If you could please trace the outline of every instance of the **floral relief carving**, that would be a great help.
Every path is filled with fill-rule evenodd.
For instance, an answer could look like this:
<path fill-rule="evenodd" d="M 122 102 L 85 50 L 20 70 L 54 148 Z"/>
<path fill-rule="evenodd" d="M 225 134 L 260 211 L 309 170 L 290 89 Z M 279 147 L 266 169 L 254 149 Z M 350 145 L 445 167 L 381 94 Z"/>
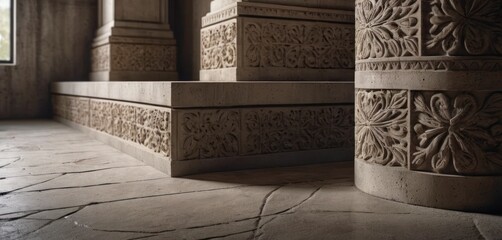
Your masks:
<path fill-rule="evenodd" d="M 221 24 L 203 29 L 201 33 L 201 45 L 202 49 L 201 64 L 201 68 L 206 70 L 211 69 L 228 68 L 237 66 L 237 21 L 229 21 Z"/>
<path fill-rule="evenodd" d="M 432 171 L 440 173 L 475 175 L 502 173 L 502 93 L 496 93 L 481 97 L 481 102 L 474 95 L 462 93 L 450 97 L 444 93 L 438 93 L 426 98 L 423 94 L 416 94 L 414 98 L 414 110 L 417 115 L 417 122 L 414 127 L 418 144 L 416 151 L 413 155 L 412 168 L 419 170 Z"/>
<path fill-rule="evenodd" d="M 357 59 L 383 58 L 392 57 L 415 56 L 419 56 L 419 37 L 420 1 L 412 0 L 356 0 L 356 41 Z"/>
<path fill-rule="evenodd" d="M 204 111 L 186 112 L 182 114 L 181 125 L 180 147 L 182 160 L 201 159 L 237 156 L 239 152 L 240 120 L 240 115 L 238 111 L 232 110 L 219 110 L 215 111 Z"/>
<path fill-rule="evenodd" d="M 76 97 L 58 96 L 54 96 L 53 100 L 55 115 L 68 120 L 128 141 L 137 143 L 165 156 L 170 156 L 171 135 L 170 132 L 170 110 L 146 106 L 134 105 L 118 102 Z"/>
<path fill-rule="evenodd" d="M 111 44 L 111 70 L 122 71 L 134 71 L 157 72 L 176 71 L 176 50 L 175 46 L 163 45 L 150 45 L 128 44 Z"/>
<path fill-rule="evenodd" d="M 245 23 L 244 28 L 244 48 L 245 54 L 244 65 L 248 67 L 271 67 L 294 68 L 337 69 L 350 69 L 354 68 L 354 49 L 353 44 L 354 40 L 353 31 L 353 27 L 333 24 L 315 24 L 315 25 L 292 22 L 276 23 L 268 21 L 250 21 Z"/>
<path fill-rule="evenodd" d="M 244 119 L 243 131 L 243 154 L 261 154 L 283 152 L 346 147 L 352 146 L 353 138 L 353 107 L 324 107 L 326 108 L 308 109 L 274 109 L 246 111 L 243 115 Z"/>
<path fill-rule="evenodd" d="M 463 55 L 490 55 L 495 53 L 498 55 L 502 55 L 502 2 L 498 0 L 433 0 L 430 4 L 431 6 L 430 27 L 427 47 L 432 54 Z"/>
<path fill-rule="evenodd" d="M 356 94 L 355 124 L 356 142 L 356 147 L 355 154 L 356 158 L 369 162 L 387 166 L 407 166 L 408 152 L 408 119 L 408 92 L 404 90 L 358 90 Z"/>

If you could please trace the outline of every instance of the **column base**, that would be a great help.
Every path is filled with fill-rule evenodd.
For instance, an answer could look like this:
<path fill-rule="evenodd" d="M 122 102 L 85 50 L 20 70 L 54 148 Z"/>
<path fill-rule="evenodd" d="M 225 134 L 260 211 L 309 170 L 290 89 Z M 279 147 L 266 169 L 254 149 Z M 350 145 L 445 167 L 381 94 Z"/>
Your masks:
<path fill-rule="evenodd" d="M 364 192 L 378 197 L 403 203 L 428 207 L 471 212 L 486 212 L 493 213 L 502 211 L 502 176 L 484 176 L 476 177 L 466 176 L 444 175 L 422 172 L 410 171 L 407 169 L 399 167 L 389 167 L 373 164 L 369 164 L 364 161 L 355 159 L 355 183 L 357 188 Z"/>
<path fill-rule="evenodd" d="M 301 82 L 264 82 L 214 83 L 192 82 L 67 82 L 54 83 L 52 88 L 55 119 L 85 132 L 93 137 L 110 145 L 172 176 L 181 176 L 200 173 L 256 168 L 286 166 L 343 161 L 350 161 L 353 156 L 353 83 L 347 82 L 330 83 L 320 82 L 313 83 Z"/>

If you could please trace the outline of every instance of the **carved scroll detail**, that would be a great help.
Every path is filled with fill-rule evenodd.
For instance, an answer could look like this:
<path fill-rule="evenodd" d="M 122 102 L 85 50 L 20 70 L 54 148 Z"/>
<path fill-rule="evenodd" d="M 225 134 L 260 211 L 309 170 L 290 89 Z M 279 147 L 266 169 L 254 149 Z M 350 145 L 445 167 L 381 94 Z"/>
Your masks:
<path fill-rule="evenodd" d="M 203 70 L 235 67 L 237 66 L 237 21 L 229 21 L 221 24 L 203 29 L 201 33 L 201 50 L 202 54 L 201 59 L 201 67 Z"/>
<path fill-rule="evenodd" d="M 348 26 L 332 24 L 302 24 L 294 22 L 281 22 L 247 21 L 244 26 L 245 45 L 244 48 L 245 54 L 244 65 L 250 67 L 271 67 L 294 68 L 333 69 L 354 69 L 354 43 L 353 28 Z"/>

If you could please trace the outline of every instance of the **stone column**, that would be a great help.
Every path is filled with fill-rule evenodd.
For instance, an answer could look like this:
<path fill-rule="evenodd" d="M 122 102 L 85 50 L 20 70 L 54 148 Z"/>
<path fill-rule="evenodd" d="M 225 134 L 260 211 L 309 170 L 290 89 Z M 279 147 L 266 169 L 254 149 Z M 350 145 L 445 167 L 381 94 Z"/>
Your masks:
<path fill-rule="evenodd" d="M 337 1 L 301 0 L 286 1 L 282 0 L 213 0 L 211 6 L 211 11 L 203 20 L 203 28 L 201 34 L 201 44 L 202 52 L 200 77 L 202 81 L 267 81 L 271 80 L 288 81 L 353 81 L 354 67 L 354 17 L 352 0 Z"/>
<path fill-rule="evenodd" d="M 99 28 L 93 45 L 92 56 L 92 66 L 91 81 L 164 81 L 177 80 L 176 59 L 176 43 L 168 22 L 168 0 L 99 0 Z"/>
<path fill-rule="evenodd" d="M 430 0 L 356 0 L 356 186 L 363 191 L 381 197 L 407 203 L 440 208 L 471 211 L 490 211 L 502 208 L 502 3 L 497 0 L 475 1 L 452 0 L 448 1 Z"/>

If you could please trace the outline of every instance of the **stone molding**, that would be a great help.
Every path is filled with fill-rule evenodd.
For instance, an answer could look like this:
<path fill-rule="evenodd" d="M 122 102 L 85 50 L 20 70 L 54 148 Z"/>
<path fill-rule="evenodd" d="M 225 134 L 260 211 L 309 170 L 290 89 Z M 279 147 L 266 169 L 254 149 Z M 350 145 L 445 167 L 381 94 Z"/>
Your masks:
<path fill-rule="evenodd" d="M 272 4 L 255 3 L 243 2 L 231 3 L 227 8 L 218 11 L 209 13 L 209 14 L 202 18 L 202 26 L 204 27 L 228 20 L 240 16 L 247 16 L 262 17 L 286 19 L 294 19 L 311 20 L 327 22 L 346 23 L 354 23 L 354 14 L 352 11 L 301 7 L 288 6 Z"/>
<path fill-rule="evenodd" d="M 53 95 L 54 112 L 55 116 L 121 139 L 128 142 L 138 144 L 172 161 L 185 161 L 258 155 L 339 148 L 350 149 L 353 144 L 353 107 L 349 106 L 276 107 L 250 108 L 194 109 L 176 109 L 123 102 L 61 95 Z"/>
<path fill-rule="evenodd" d="M 458 58 L 438 59 L 434 57 L 422 57 L 418 59 L 408 58 L 382 61 L 380 60 L 360 60 L 356 65 L 356 71 L 417 71 L 474 71 L 497 72 L 502 71 L 502 58 L 497 59 L 497 58 L 490 59 L 484 58 L 475 58 L 471 57 L 465 58 Z"/>

